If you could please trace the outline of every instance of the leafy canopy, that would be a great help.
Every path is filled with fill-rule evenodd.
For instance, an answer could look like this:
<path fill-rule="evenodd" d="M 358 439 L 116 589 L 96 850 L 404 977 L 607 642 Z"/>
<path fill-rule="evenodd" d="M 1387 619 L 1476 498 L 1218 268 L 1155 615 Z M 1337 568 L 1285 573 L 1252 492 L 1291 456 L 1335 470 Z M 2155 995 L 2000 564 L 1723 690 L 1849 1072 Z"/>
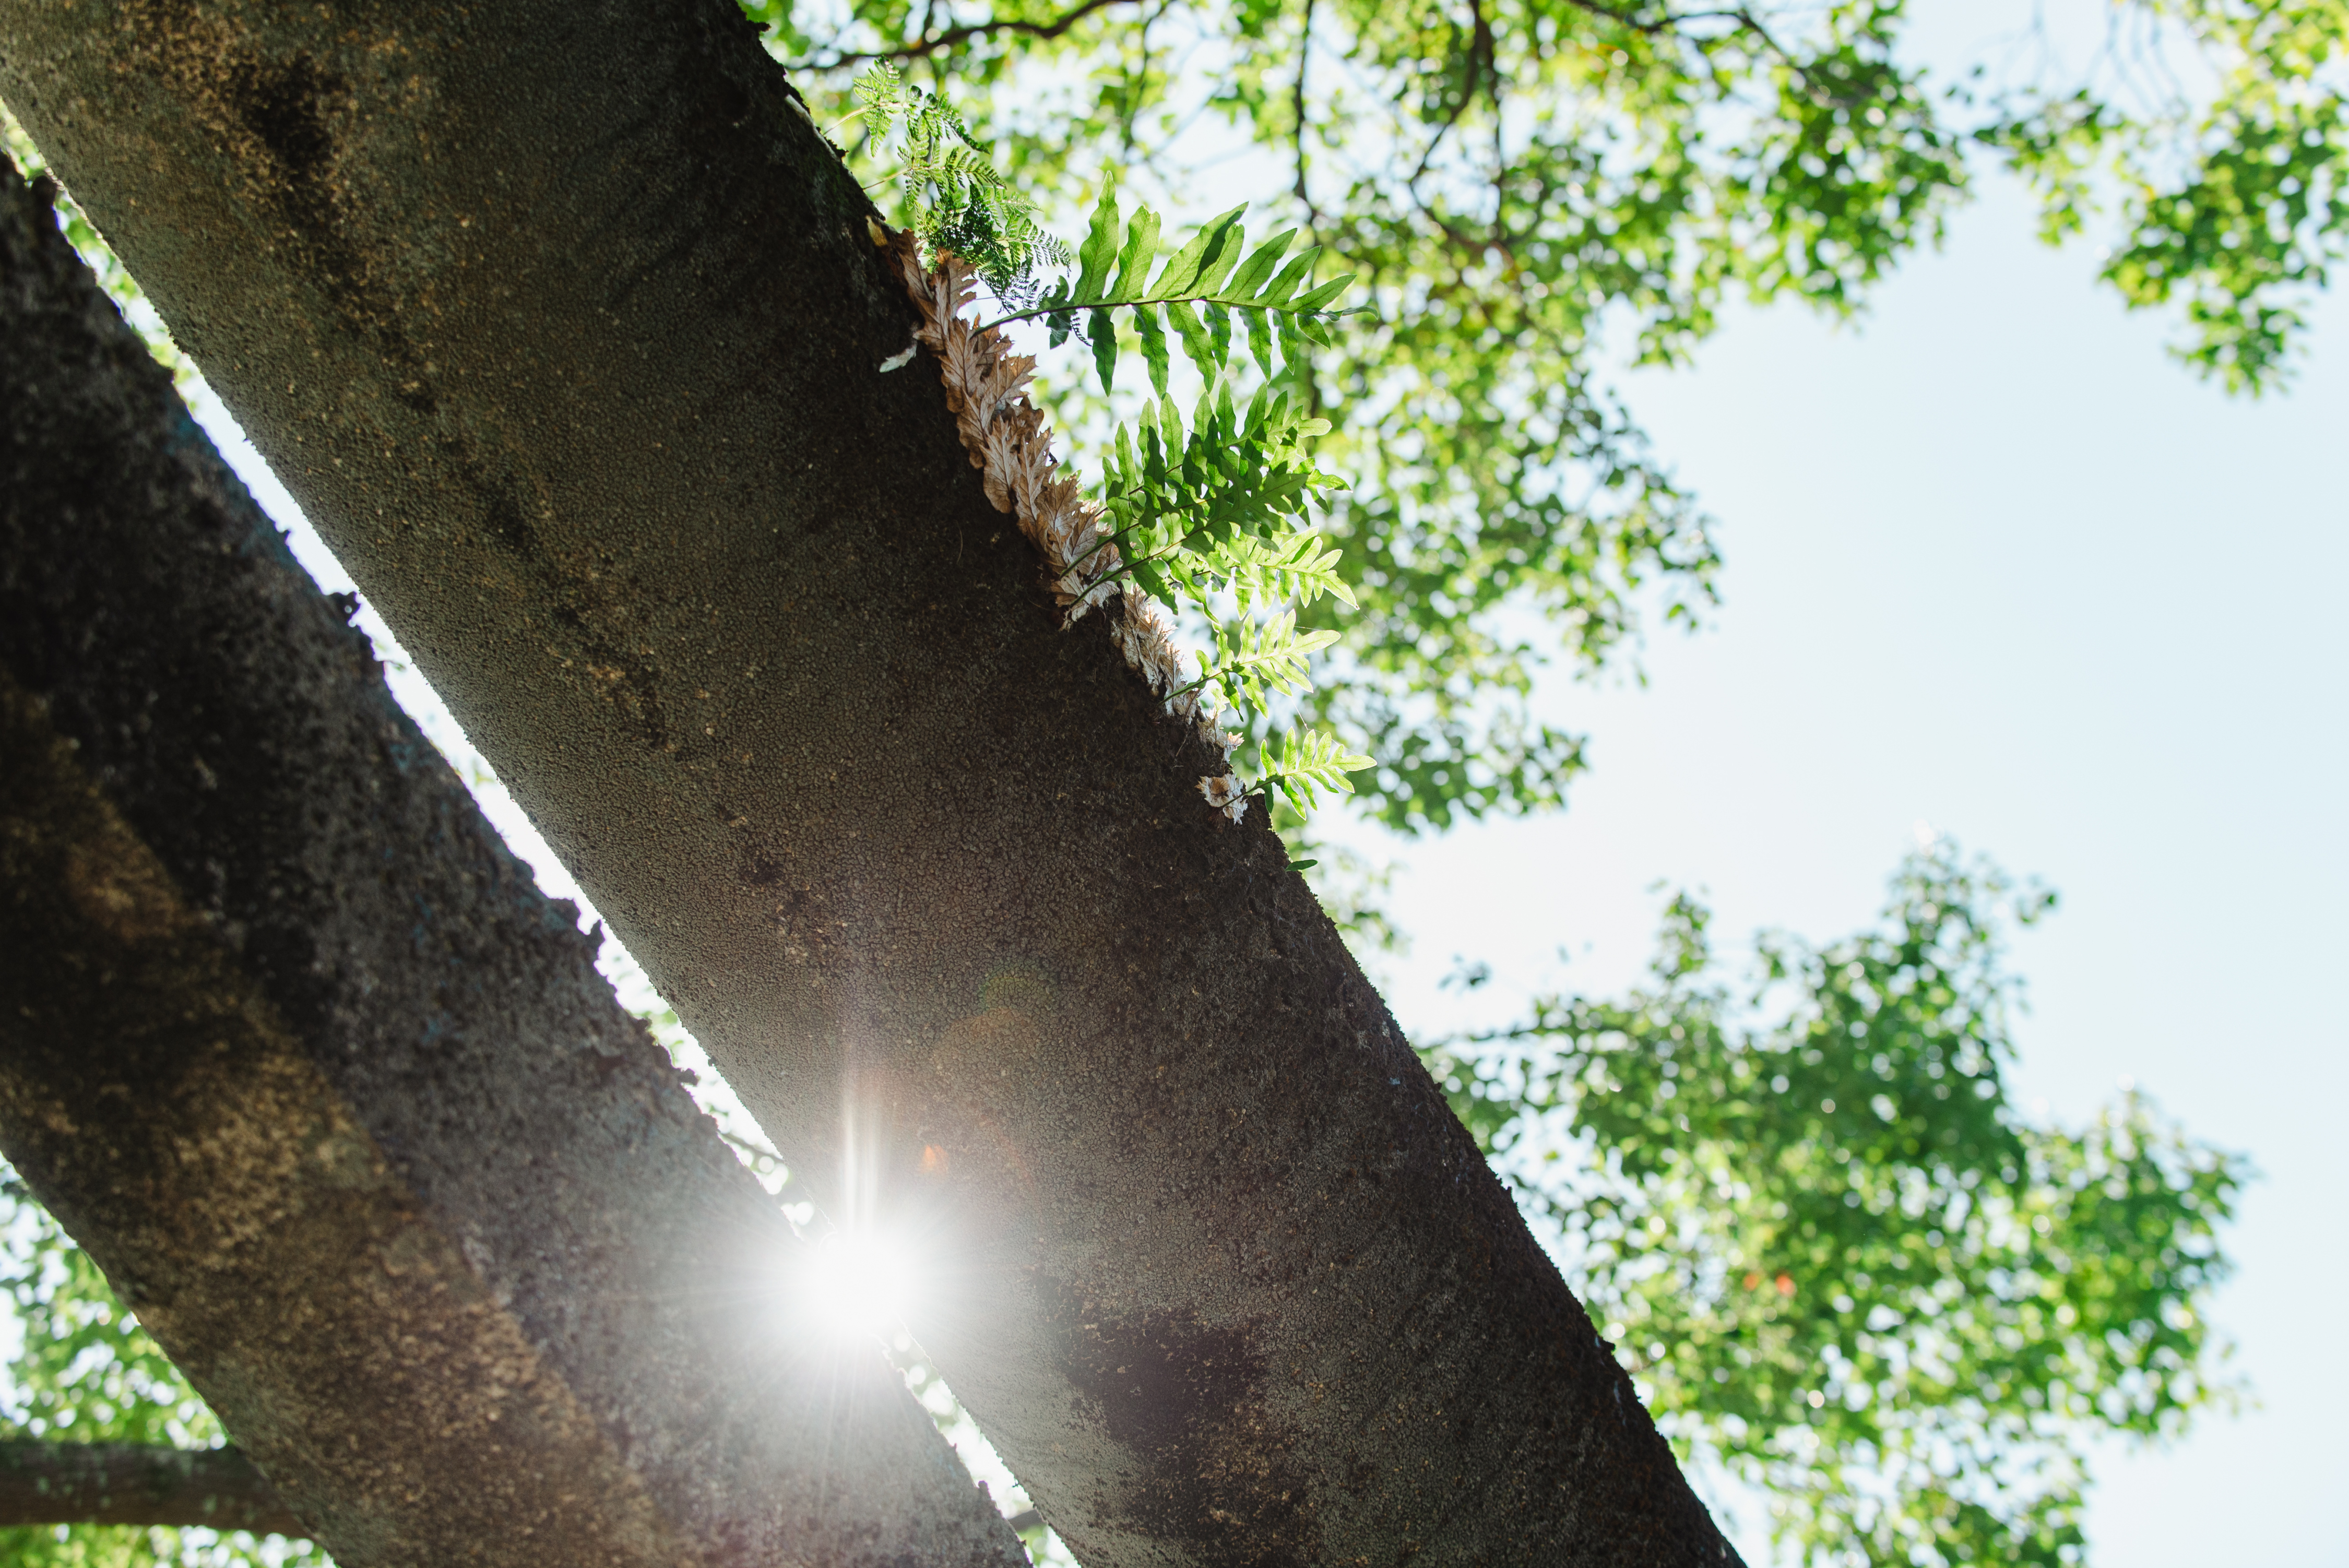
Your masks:
<path fill-rule="evenodd" d="M 1680 1447 L 1716 1458 L 1774 1499 L 1773 1533 L 1803 1562 L 2061 1564 L 2082 1558 L 2080 1432 L 2175 1433 L 2196 1409 L 2230 1397 L 2203 1313 L 2228 1268 L 2217 1237 L 2250 1171 L 2242 1160 L 2190 1141 L 2132 1091 L 2082 1130 L 2044 1125 L 2022 1116 L 2007 1096 L 2019 983 L 2002 964 L 2002 930 L 2054 904 L 1940 842 L 1900 868 L 1881 926 L 1820 948 L 1782 934 L 1763 940 L 1755 984 L 1737 988 L 1722 976 L 1707 938 L 1707 911 L 1683 893 L 1671 903 L 1649 986 L 1621 1001 L 1547 996 L 1516 1026 L 1431 1047 L 1423 1054 L 1464 1120 L 1561 1246 L 1572 1284 Z"/>
<path fill-rule="evenodd" d="M 2343 199 L 2345 0 L 2125 0 L 2075 7 L 2095 38 L 2069 59 L 2052 32 L 1991 40 L 1981 73 L 1935 78 L 1914 55 L 1904 0 L 1674 6 L 1650 0 L 743 0 L 810 94 L 844 93 L 855 70 L 885 58 L 981 105 L 1013 179 L 1073 233 L 1078 200 L 1105 171 L 1203 211 L 1247 193 L 1354 268 L 1369 304 L 1316 364 L 1305 403 L 1340 423 L 1321 459 L 1350 487 L 1322 525 L 1355 598 L 1342 620 L 1326 597 L 1299 621 L 1340 634 L 1303 711 L 1378 760 L 1361 798 L 1385 822 L 1406 830 L 1556 805 L 1583 760 L 1579 739 L 1543 721 L 1530 700 L 1538 665 L 1555 656 L 1584 673 L 1623 663 L 1644 621 L 1693 622 L 1712 605 L 1721 563 L 1713 527 L 1603 382 L 1609 344 L 1676 360 L 1710 332 L 1724 298 L 1791 298 L 1841 314 L 1940 225 L 1982 168 L 2016 169 L 2039 191 L 2051 240 L 2091 229 L 2113 245 L 2104 276 L 2131 304 L 2178 313 L 2185 361 L 2247 392 L 2278 386 L 2349 227 Z"/>

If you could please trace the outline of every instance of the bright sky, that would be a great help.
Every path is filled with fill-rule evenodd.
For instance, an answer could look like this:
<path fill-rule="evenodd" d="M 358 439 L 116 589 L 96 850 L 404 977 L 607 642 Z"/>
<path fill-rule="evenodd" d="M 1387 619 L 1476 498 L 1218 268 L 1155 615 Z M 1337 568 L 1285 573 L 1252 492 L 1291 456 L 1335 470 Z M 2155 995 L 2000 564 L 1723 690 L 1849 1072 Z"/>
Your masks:
<path fill-rule="evenodd" d="M 1860 329 L 1837 329 L 1792 308 L 1735 312 L 1687 371 L 1632 374 L 1623 384 L 1662 451 L 1723 523 L 1726 605 L 1704 634 L 1660 634 L 1645 652 L 1649 686 L 1553 689 L 1548 717 L 1591 734 L 1593 768 L 1563 816 L 1382 848 L 1408 862 L 1392 903 L 1415 949 L 1386 968 L 1390 997 L 1415 1032 L 1459 1027 L 1466 1005 L 1436 985 L 1458 956 L 1492 964 L 1483 1016 L 1562 982 L 1604 993 L 1633 980 L 1649 950 L 1661 881 L 1709 888 L 1724 946 L 1767 924 L 1828 940 L 1871 919 L 1886 876 L 1925 823 L 2060 889 L 2063 910 L 2014 950 L 2035 1005 L 2021 1029 L 2023 1098 L 2082 1120 L 2130 1077 L 2200 1136 L 2251 1153 L 2263 1172 L 2229 1243 L 2242 1270 L 2217 1304 L 2257 1403 L 2161 1452 L 2102 1451 L 2089 1527 L 2095 1568 L 2190 1568 L 2256 1561 L 2349 1568 L 2349 1524 L 2331 1492 L 2349 1469 L 2349 1369 L 2333 1322 L 2349 1290 L 2340 1211 L 2349 1050 L 2333 965 L 2349 945 L 2339 585 L 2349 573 L 2349 510 L 2338 472 L 2349 442 L 2349 303 L 2328 302 L 2297 388 L 2259 403 L 2224 397 L 2163 356 L 2168 320 L 2129 316 L 2094 282 L 2091 253 L 2039 248 L 2018 194 L 1995 180 L 1955 220 L 1945 253 L 1908 261 Z M 1763 1562 L 1759 1519 L 1745 1519 L 1740 1541 Z"/>
<path fill-rule="evenodd" d="M 2242 1267 L 2217 1304 L 2258 1404 L 2237 1418 L 2213 1418 L 2168 1452 L 2099 1454 L 2090 1527 L 2095 1568 L 2203 1568 L 2224 1562 L 2349 1565 L 2349 1523 L 2333 1490 L 2349 1471 L 2349 1362 L 2337 1346 L 2339 1303 L 2349 1298 L 2349 1229 L 2340 1216 L 2349 1048 L 2340 996 L 2349 925 L 2341 583 L 2349 573 L 2349 302 L 2329 301 L 2298 387 L 2259 404 L 2223 397 L 2163 356 L 2167 321 L 2129 315 L 2094 282 L 2091 253 L 2039 247 L 2018 193 L 1998 182 L 1956 219 L 1945 253 L 1909 261 L 1857 331 L 1785 309 L 1735 314 L 1687 371 L 1632 375 L 1623 385 L 1662 451 L 1723 522 L 1726 603 L 1711 632 L 1650 642 L 1647 686 L 1552 691 L 1549 716 L 1592 735 L 1592 769 L 1563 816 L 1392 847 L 1409 865 L 1392 902 L 1416 944 L 1387 975 L 1389 996 L 1414 1032 L 1458 1027 L 1464 1003 L 1436 986 L 1458 955 L 1494 965 L 1487 1011 L 1557 984 L 1604 993 L 1634 980 L 1651 948 L 1660 880 L 1710 888 L 1723 943 L 1772 924 L 1827 940 L 1863 925 L 1921 823 L 2057 887 L 2064 907 L 2013 951 L 2034 1005 L 2021 1028 L 2023 1098 L 2077 1121 L 2132 1077 L 2199 1136 L 2251 1154 L 2263 1173 L 2229 1243 Z"/>

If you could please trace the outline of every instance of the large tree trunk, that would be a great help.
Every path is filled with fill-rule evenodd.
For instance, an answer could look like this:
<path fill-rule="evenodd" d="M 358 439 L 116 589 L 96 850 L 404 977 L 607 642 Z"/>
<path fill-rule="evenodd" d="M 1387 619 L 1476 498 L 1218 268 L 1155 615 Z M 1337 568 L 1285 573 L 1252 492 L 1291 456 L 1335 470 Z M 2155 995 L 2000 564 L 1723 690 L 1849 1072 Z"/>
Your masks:
<path fill-rule="evenodd" d="M 548 903 L 387 691 L 365 643 L 308 581 L 57 232 L 47 202 L 0 164 L 0 1146 L 266 1473 L 283 1507 L 239 1523 L 280 1528 L 287 1508 L 345 1564 L 943 1564 L 1010 1568 L 1020 1547 L 874 1346 L 834 1348 L 800 1320 L 807 1248 L 686 1094 L 658 1046 L 616 1005 L 567 905 Z"/>
<path fill-rule="evenodd" d="M 1120 660 L 1100 614 L 1061 632 L 1016 527 L 985 500 L 927 356 L 891 375 L 915 315 L 867 232 L 868 206 L 726 0 L 503 0 L 471 6 L 0 0 L 0 88 L 486 755 L 785 1153 L 837 1212 L 881 1207 L 928 1237 L 934 1278 L 912 1326 L 1052 1522 L 1089 1564 L 1430 1560 L 1661 1564 L 1731 1560 L 1612 1358 L 1259 819 L 1232 828 L 1202 803 L 1203 747 Z"/>

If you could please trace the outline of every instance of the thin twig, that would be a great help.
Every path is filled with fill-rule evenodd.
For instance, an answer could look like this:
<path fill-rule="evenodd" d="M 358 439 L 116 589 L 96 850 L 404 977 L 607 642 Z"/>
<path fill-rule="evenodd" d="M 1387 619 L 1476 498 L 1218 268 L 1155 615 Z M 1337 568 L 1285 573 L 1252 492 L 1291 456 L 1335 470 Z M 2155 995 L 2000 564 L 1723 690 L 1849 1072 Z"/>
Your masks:
<path fill-rule="evenodd" d="M 1009 32 L 1044 41 L 1062 36 L 1087 17 L 1113 5 L 1140 3 L 1136 0 L 1084 0 L 1081 4 L 1048 23 L 1002 18 L 961 26 L 895 48 L 864 52 L 842 52 L 827 59 L 793 62 L 790 69 L 829 70 L 864 61 L 922 58 L 977 38 Z"/>
<path fill-rule="evenodd" d="M 1575 8 L 1649 36 L 1660 36 L 1690 23 L 1712 20 L 1732 20 L 1768 39 L 1767 33 L 1745 6 L 1679 13 L 1667 12 L 1652 19 L 1643 19 L 1596 0 L 1568 0 Z"/>
<path fill-rule="evenodd" d="M 1319 231 L 1320 216 L 1309 193 L 1306 146 L 1307 111 L 1306 102 L 1315 0 L 1305 0 L 1301 26 L 1299 64 L 1292 96 L 1295 160 L 1295 194 L 1306 212 L 1309 227 Z"/>
<path fill-rule="evenodd" d="M 1567 0 L 1576 9 L 1653 38 L 1676 32 L 1689 24 L 1706 21 L 1729 21 L 1758 40 L 1764 49 L 1794 74 L 1815 102 L 1826 108 L 1855 108 L 1868 95 L 1842 94 L 1823 87 L 1785 46 L 1782 45 L 1750 5 L 1674 13 L 1668 11 L 1647 20 L 1597 0 Z"/>

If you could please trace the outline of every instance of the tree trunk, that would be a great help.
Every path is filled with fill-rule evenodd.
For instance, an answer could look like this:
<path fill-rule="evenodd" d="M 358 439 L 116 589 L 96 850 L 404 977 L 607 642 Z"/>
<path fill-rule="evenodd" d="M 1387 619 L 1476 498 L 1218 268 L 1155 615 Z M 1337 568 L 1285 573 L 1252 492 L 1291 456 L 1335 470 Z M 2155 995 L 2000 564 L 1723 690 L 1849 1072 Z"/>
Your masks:
<path fill-rule="evenodd" d="M 1016 526 L 985 500 L 927 356 L 893 374 L 915 314 L 867 231 L 868 204 L 725 0 L 432 6 L 0 0 L 0 88 L 479 746 L 785 1153 L 837 1213 L 881 1212 L 927 1243 L 932 1279 L 912 1326 L 1053 1524 L 1090 1565 L 1442 1560 L 1660 1564 L 1733 1560 L 1620 1371 L 1266 828 L 1211 815 L 1195 786 L 1209 758 L 1121 660 L 1100 614 L 1061 632 Z"/>
<path fill-rule="evenodd" d="M 568 907 L 545 901 L 386 689 L 366 644 L 308 581 L 57 232 L 46 201 L 0 160 L 0 1146 L 317 1537 L 345 1566 L 442 1563 L 950 1564 L 1002 1568 L 1025 1561 L 1018 1542 L 874 1347 L 829 1349 L 799 1320 L 808 1249 L 685 1093 L 659 1047 L 616 1003 Z"/>
<path fill-rule="evenodd" d="M 293 1535 L 307 1532 L 250 1460 L 234 1449 L 180 1449 L 139 1444 L 12 1441 L 0 1441 L 0 1527 L 56 1523 L 185 1526 Z"/>

